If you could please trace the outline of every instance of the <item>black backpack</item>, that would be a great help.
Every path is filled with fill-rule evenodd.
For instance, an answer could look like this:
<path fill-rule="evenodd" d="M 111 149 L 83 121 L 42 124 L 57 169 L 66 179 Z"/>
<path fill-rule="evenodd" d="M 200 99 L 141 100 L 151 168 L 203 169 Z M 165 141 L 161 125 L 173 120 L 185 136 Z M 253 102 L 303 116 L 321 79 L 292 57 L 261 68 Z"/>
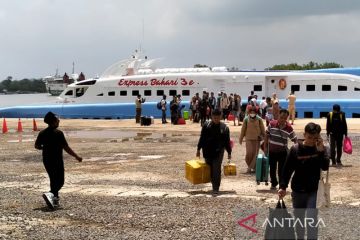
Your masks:
<path fill-rule="evenodd" d="M 162 106 L 161 101 L 157 103 L 157 109 L 161 110 L 162 108 Z"/>

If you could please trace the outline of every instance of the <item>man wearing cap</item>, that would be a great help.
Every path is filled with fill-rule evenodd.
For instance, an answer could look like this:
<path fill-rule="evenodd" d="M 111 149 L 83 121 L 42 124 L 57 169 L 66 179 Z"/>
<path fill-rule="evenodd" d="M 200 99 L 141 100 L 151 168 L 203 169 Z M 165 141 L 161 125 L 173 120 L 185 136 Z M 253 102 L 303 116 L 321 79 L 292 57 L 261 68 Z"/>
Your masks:
<path fill-rule="evenodd" d="M 42 152 L 44 166 L 49 176 L 50 180 L 50 192 L 43 194 L 43 197 L 47 204 L 52 210 L 59 206 L 59 197 L 58 192 L 62 187 L 64 183 L 64 170 L 63 153 L 63 149 L 69 154 L 74 157 L 80 162 L 82 161 L 82 158 L 75 153 L 69 146 L 64 136 L 63 132 L 57 129 L 60 121 L 54 113 L 49 112 L 45 115 L 44 122 L 48 124 L 48 127 L 40 132 L 35 142 L 35 148 L 43 151 Z"/>
<path fill-rule="evenodd" d="M 136 123 L 140 123 L 142 108 L 142 103 L 146 102 L 145 101 L 145 99 L 140 97 L 142 96 L 140 95 L 138 95 L 135 101 L 136 113 L 136 118 L 135 116 L 136 122 Z"/>

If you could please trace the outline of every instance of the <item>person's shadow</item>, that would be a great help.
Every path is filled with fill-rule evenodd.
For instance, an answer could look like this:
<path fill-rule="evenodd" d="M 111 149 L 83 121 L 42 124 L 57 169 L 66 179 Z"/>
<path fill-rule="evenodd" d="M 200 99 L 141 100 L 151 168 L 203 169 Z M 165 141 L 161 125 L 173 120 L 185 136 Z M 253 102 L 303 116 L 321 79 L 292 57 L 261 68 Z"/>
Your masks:
<path fill-rule="evenodd" d="M 34 208 L 33 211 L 49 212 L 52 212 L 61 210 L 65 210 L 65 209 L 61 207 L 55 208 L 57 209 L 52 209 L 46 206 L 44 206 L 42 207 Z"/>
<path fill-rule="evenodd" d="M 193 196 L 196 195 L 201 195 L 199 194 L 208 195 L 213 195 L 213 191 L 211 190 L 206 191 L 202 190 L 199 190 L 195 191 L 189 191 L 187 192 L 188 194 Z M 218 195 L 224 195 L 228 194 L 230 195 L 232 194 L 236 194 L 236 191 L 232 190 L 230 191 L 219 191 Z"/>

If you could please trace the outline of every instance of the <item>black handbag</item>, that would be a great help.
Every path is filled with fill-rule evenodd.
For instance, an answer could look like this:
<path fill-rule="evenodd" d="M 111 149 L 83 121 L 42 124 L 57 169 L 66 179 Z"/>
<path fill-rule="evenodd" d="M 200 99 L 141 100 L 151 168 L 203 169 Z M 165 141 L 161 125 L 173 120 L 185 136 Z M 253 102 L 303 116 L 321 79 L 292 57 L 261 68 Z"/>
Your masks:
<path fill-rule="evenodd" d="M 288 219 L 293 219 L 292 215 L 288 212 L 284 202 L 283 200 L 278 200 L 278 202 L 275 209 L 269 209 L 269 215 L 266 227 L 265 234 L 265 238 L 266 240 L 277 239 L 288 239 L 286 240 L 296 239 L 295 236 L 295 231 L 292 225 L 291 224 L 292 222 Z"/>

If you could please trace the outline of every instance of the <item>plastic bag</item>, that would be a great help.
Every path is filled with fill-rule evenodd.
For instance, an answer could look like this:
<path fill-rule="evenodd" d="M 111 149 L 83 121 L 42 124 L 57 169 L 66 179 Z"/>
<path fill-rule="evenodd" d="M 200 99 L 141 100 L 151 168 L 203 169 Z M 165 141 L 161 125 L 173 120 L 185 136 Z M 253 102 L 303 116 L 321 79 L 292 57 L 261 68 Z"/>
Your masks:
<path fill-rule="evenodd" d="M 350 138 L 349 137 L 345 137 L 344 139 L 343 146 L 343 152 L 347 153 L 348 154 L 352 154 L 352 143 Z"/>

